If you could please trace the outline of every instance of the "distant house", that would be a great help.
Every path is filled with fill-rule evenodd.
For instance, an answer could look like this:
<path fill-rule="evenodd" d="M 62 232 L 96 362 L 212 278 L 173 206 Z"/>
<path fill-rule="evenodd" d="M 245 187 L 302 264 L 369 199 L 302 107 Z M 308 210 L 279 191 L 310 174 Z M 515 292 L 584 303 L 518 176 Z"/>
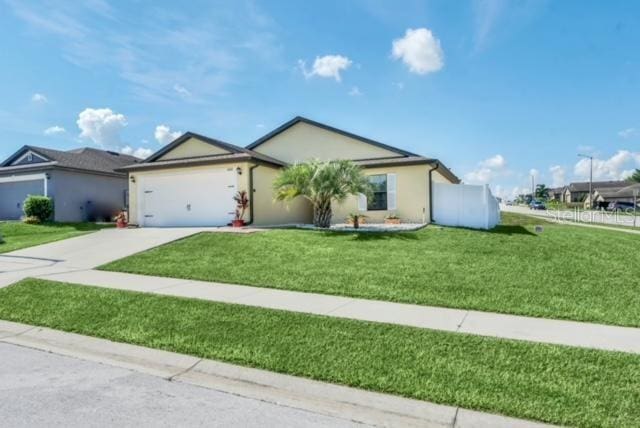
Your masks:
<path fill-rule="evenodd" d="M 32 146 L 24 146 L 0 164 L 0 220 L 19 219 L 23 214 L 23 203 L 28 195 L 42 195 L 51 197 L 54 202 L 54 220 L 60 222 L 75 222 L 107 219 L 126 207 L 128 183 L 126 173 L 114 171 L 116 169 L 139 162 L 138 158 L 113 152 L 89 148 L 83 148 L 67 151 L 62 151 Z"/>
<path fill-rule="evenodd" d="M 563 202 L 568 203 L 578 203 L 585 202 L 589 193 L 589 182 L 575 182 L 570 184 L 564 189 L 563 198 Z M 598 190 L 613 189 L 618 190 L 629 185 L 628 181 L 601 181 L 592 183 L 592 191 Z"/>
<path fill-rule="evenodd" d="M 624 183 L 628 185 L 621 188 L 595 189 L 593 199 L 595 204 L 599 207 L 606 208 L 607 205 L 612 202 L 626 202 L 633 203 L 636 195 L 640 194 L 640 183 L 631 184 L 628 182 Z"/>
<path fill-rule="evenodd" d="M 562 201 L 563 199 L 563 193 L 565 189 L 565 187 L 559 187 L 555 188 L 552 188 L 548 189 L 548 199 L 551 201 Z"/>

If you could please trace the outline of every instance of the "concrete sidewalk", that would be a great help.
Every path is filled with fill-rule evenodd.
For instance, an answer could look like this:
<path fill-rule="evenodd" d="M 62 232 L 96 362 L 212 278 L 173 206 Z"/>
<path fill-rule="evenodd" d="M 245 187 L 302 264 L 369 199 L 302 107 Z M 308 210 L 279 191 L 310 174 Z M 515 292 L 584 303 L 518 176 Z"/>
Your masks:
<path fill-rule="evenodd" d="M 640 329 L 578 322 L 528 317 L 467 310 L 424 306 L 281 290 L 239 285 L 215 283 L 91 270 L 38 275 L 43 279 L 109 288 L 129 290 L 164 295 L 199 299 L 336 317 L 387 323 L 423 328 L 503 338 L 640 354 Z"/>
<path fill-rule="evenodd" d="M 297 409 L 307 410 L 314 413 L 376 426 L 441 427 L 507 427 L 520 428 L 549 426 L 529 421 L 415 400 L 316 381 L 174 353 L 137 346 L 22 324 L 0 321 L 0 343 L 7 343 L 106 364 L 160 377 L 173 382 L 186 383 Z"/>

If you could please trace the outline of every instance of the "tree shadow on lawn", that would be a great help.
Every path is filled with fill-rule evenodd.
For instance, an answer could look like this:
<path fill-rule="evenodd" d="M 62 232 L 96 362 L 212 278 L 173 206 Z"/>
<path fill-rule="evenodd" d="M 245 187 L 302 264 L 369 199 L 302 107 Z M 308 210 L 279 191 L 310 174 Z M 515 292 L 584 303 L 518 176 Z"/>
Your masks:
<path fill-rule="evenodd" d="M 532 232 L 524 226 L 518 225 L 497 225 L 494 229 L 488 230 L 479 230 L 482 232 L 495 234 L 516 235 L 526 235 L 533 236 L 537 237 L 538 235 Z"/>
<path fill-rule="evenodd" d="M 348 237 L 354 240 L 361 241 L 372 241 L 396 239 L 397 240 L 417 240 L 419 239 L 416 232 L 385 232 L 369 231 L 365 232 L 343 231 L 323 231 L 321 235 L 328 237 Z"/>

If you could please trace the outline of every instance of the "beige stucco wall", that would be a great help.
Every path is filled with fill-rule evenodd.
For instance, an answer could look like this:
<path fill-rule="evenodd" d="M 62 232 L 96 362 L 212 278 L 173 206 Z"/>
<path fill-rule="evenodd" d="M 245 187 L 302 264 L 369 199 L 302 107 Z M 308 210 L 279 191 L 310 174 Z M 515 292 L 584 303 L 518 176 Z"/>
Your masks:
<path fill-rule="evenodd" d="M 310 204 L 303 198 L 299 197 L 292 201 L 287 203 L 274 201 L 273 183 L 279 171 L 279 169 L 261 165 L 254 169 L 254 192 L 253 196 L 254 206 L 254 224 L 262 226 L 269 225 L 308 223 L 312 223 L 312 209 Z"/>
<path fill-rule="evenodd" d="M 131 224 L 138 224 L 138 186 L 141 177 L 146 176 L 173 174 L 182 172 L 187 173 L 191 173 L 199 171 L 205 171 L 214 169 L 241 168 L 242 173 L 238 178 L 238 191 L 243 190 L 248 190 L 248 172 L 249 164 L 245 162 L 243 163 L 229 163 L 183 168 L 171 168 L 155 170 L 133 172 L 129 173 L 129 220 Z M 131 176 L 135 177 L 135 182 L 132 183 Z M 248 212 L 245 216 L 245 220 L 248 220 Z"/>
<path fill-rule="evenodd" d="M 367 216 L 366 221 L 372 223 L 379 223 L 384 221 L 384 217 L 391 213 L 399 216 L 402 222 L 421 223 L 429 223 L 428 172 L 432 167 L 428 165 L 418 165 L 414 166 L 404 166 L 364 169 L 365 175 L 396 173 L 396 187 L 397 209 L 380 211 L 358 211 L 358 198 L 354 196 L 350 197 L 342 204 L 333 203 L 333 223 L 343 223 L 350 213 L 359 213 Z M 434 181 L 448 182 L 445 178 L 434 172 Z"/>
<path fill-rule="evenodd" d="M 230 152 L 221 148 L 201 141 L 195 138 L 190 138 L 190 139 L 179 145 L 169 152 L 160 157 L 158 160 L 165 160 L 186 158 L 225 154 Z"/>
<path fill-rule="evenodd" d="M 365 159 L 398 156 L 398 153 L 394 152 L 312 125 L 300 122 L 257 147 L 255 151 L 289 163 L 301 162 L 312 159 L 328 160 L 343 159 Z"/>

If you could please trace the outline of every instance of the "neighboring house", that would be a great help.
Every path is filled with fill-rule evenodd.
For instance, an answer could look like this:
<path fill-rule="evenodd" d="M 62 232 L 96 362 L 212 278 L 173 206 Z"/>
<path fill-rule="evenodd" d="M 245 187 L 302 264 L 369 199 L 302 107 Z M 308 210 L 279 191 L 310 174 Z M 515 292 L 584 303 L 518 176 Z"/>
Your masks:
<path fill-rule="evenodd" d="M 23 203 L 28 195 L 42 195 L 51 197 L 54 202 L 54 220 L 60 222 L 73 222 L 108 219 L 127 206 L 127 173 L 116 172 L 115 169 L 140 161 L 131 156 L 90 148 L 83 148 L 67 151 L 62 151 L 30 146 L 24 146 L 0 164 L 0 219 L 19 219 L 23 214 Z"/>
<path fill-rule="evenodd" d="M 589 182 L 576 182 L 568 184 L 564 191 L 564 202 L 569 203 L 576 203 L 585 202 L 589 193 Z M 603 189 L 620 189 L 628 185 L 629 183 L 625 181 L 601 181 L 601 182 L 592 182 L 592 191 Z"/>
<path fill-rule="evenodd" d="M 598 189 L 594 191 L 594 201 L 599 207 L 606 208 L 610 202 L 624 202 L 633 203 L 635 199 L 640 193 L 640 183 L 632 184 L 625 182 L 626 186 L 621 188 Z"/>
<path fill-rule="evenodd" d="M 563 199 L 563 194 L 565 190 L 565 187 L 560 187 L 556 188 L 552 188 L 548 189 L 548 200 L 553 201 L 562 201 Z"/>
<path fill-rule="evenodd" d="M 235 207 L 232 198 L 238 190 L 248 190 L 250 203 L 247 222 L 258 225 L 276 225 L 312 222 L 312 208 L 304 198 L 298 198 L 290 203 L 275 202 L 273 183 L 280 169 L 288 165 L 313 159 L 326 160 L 349 159 L 362 166 L 374 189 L 374 197 L 368 200 L 362 196 L 348 198 L 344 203 L 333 205 L 333 222 L 343 222 L 350 212 L 362 212 L 372 222 L 381 222 L 387 214 L 396 214 L 405 222 L 429 223 L 431 219 L 431 182 L 459 183 L 458 178 L 436 159 L 427 158 L 301 117 L 296 117 L 245 148 L 226 143 L 193 133 L 186 133 L 141 163 L 119 169 L 129 173 L 129 222 L 143 226 L 203 226 L 226 225 L 232 220 Z"/>

